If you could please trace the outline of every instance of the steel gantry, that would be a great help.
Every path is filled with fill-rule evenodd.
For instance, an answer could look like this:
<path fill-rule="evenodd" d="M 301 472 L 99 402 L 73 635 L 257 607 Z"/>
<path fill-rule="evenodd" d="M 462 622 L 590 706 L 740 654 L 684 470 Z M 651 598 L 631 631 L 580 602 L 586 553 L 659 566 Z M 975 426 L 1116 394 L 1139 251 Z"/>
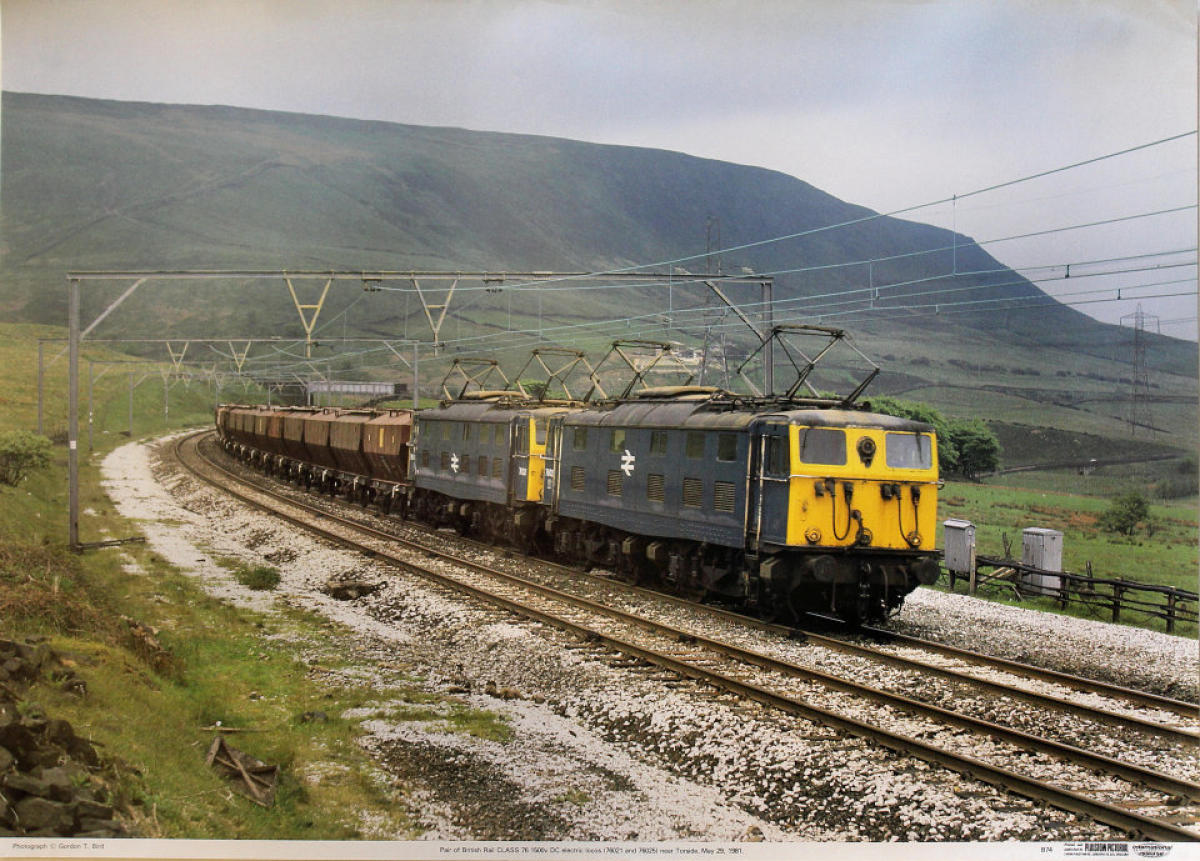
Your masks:
<path fill-rule="evenodd" d="M 602 282 L 672 286 L 687 284 L 746 283 L 760 285 L 766 309 L 760 333 L 771 330 L 770 305 L 772 279 L 765 276 L 688 275 L 626 271 L 611 273 L 532 271 L 528 272 L 464 271 L 272 270 L 206 270 L 168 269 L 133 271 L 68 271 L 68 345 L 69 365 L 68 404 L 69 546 L 80 550 L 78 527 L 78 396 L 80 343 L 141 286 L 151 281 L 272 281 L 286 285 L 304 331 L 305 358 L 311 358 L 314 330 L 334 282 L 359 283 L 366 292 L 401 289 L 385 286 L 405 281 L 418 294 L 436 347 L 440 345 L 440 333 L 459 283 L 466 280 L 479 281 L 485 290 L 494 293 L 506 289 L 536 289 L 554 283 Z M 128 281 L 133 282 L 83 329 L 80 325 L 80 292 L 82 283 Z M 304 280 L 324 281 L 317 302 L 302 302 L 295 283 Z M 167 346 L 175 367 L 183 361 L 187 339 L 175 338 Z M 766 344 L 766 374 L 768 384 L 771 376 L 770 343 Z M 414 343 L 412 367 L 416 374 L 419 345 L 406 339 L 403 343 Z M 429 291 L 448 283 L 440 300 Z M 230 343 L 250 339 L 232 339 L 227 336 L 216 339 Z M 235 361 L 244 364 L 248 346 Z M 186 341 L 176 355 L 173 343 Z M 538 289 L 539 309 L 543 292 Z M 418 389 L 414 380 L 414 404 Z"/>

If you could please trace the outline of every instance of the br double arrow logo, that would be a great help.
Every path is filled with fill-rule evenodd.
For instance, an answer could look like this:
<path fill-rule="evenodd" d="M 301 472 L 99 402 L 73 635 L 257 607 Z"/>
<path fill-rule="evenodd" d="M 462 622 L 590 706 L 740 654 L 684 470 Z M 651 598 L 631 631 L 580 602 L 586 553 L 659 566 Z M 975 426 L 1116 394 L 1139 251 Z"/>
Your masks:
<path fill-rule="evenodd" d="M 626 448 L 621 458 L 621 471 L 628 477 L 634 472 L 636 457 Z"/>

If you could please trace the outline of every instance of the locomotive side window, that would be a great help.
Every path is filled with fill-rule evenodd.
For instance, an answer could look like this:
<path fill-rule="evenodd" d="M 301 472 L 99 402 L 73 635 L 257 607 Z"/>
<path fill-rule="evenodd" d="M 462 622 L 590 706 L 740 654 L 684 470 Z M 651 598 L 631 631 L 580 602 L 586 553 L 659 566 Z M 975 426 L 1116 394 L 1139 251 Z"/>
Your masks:
<path fill-rule="evenodd" d="M 610 451 L 619 453 L 623 451 L 625 446 L 625 429 L 614 429 L 610 431 Z"/>
<path fill-rule="evenodd" d="M 930 436 L 922 434 L 887 433 L 885 438 L 886 462 L 889 467 L 896 468 L 928 469 L 932 467 L 932 450 Z"/>
<path fill-rule="evenodd" d="M 587 427 L 577 427 L 573 429 L 572 446 L 573 450 L 577 451 L 586 450 L 587 446 Z"/>
<path fill-rule="evenodd" d="M 790 473 L 788 462 L 786 443 L 786 439 L 778 436 L 768 436 L 766 440 L 765 463 L 765 471 L 768 475 L 779 476 L 786 476 Z"/>
<path fill-rule="evenodd" d="M 461 439 L 465 441 L 469 440 L 471 435 L 471 425 L 469 422 L 461 423 Z"/>
<path fill-rule="evenodd" d="M 812 464 L 844 465 L 846 461 L 846 440 L 845 431 L 838 429 L 800 428 L 800 462 Z"/>
<path fill-rule="evenodd" d="M 449 440 L 451 435 L 451 422 L 441 422 L 441 429 L 442 431 L 441 436 L 443 440 Z"/>
<path fill-rule="evenodd" d="M 686 457 L 690 459 L 698 459 L 703 458 L 705 446 L 705 433 L 696 431 L 689 431 L 686 436 L 685 451 Z"/>
<path fill-rule="evenodd" d="M 737 436 L 733 433 L 719 433 L 717 437 L 717 460 L 728 462 L 736 460 L 737 450 Z"/>
<path fill-rule="evenodd" d="M 666 431 L 652 431 L 650 443 L 650 455 L 664 455 L 667 453 L 668 435 Z"/>

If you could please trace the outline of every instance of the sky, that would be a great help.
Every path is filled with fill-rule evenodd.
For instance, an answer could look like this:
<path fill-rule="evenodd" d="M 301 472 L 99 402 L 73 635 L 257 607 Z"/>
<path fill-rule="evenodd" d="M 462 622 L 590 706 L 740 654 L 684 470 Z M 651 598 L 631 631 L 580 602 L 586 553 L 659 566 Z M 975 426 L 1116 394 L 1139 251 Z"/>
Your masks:
<path fill-rule="evenodd" d="M 157 102 L 227 105 L 550 136 L 663 149 L 783 171 L 847 201 L 964 232 L 1050 293 L 1107 322 L 1128 321 L 1141 303 L 1149 326 L 1179 337 L 1196 338 L 1196 135 L 1107 158 L 1100 158 L 1190 132 L 1197 127 L 1197 27 L 1195 3 L 1178 0 L 529 0 L 2 0 L 0 11 L 0 84 L 7 90 Z M 974 192 L 1051 171 L 1051 175 L 980 194 Z"/>

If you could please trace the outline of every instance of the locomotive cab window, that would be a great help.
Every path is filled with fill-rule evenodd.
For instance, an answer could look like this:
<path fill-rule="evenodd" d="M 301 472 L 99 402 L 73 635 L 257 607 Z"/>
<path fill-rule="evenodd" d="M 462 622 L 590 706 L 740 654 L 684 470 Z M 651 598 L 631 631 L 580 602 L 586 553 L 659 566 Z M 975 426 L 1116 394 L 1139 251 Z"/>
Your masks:
<path fill-rule="evenodd" d="M 727 462 L 736 460 L 737 450 L 737 438 L 736 434 L 730 433 L 719 433 L 717 436 L 717 460 Z"/>
<path fill-rule="evenodd" d="M 535 441 L 538 446 L 542 446 L 546 445 L 547 426 L 546 420 L 536 419 L 534 421 Z"/>
<path fill-rule="evenodd" d="M 625 446 L 625 429 L 614 429 L 610 431 L 610 451 L 619 453 L 623 451 Z"/>
<path fill-rule="evenodd" d="M 801 462 L 809 464 L 844 465 L 847 457 L 845 432 L 839 429 L 817 428 L 801 428 L 799 436 L 799 457 Z"/>
<path fill-rule="evenodd" d="M 932 449 L 930 437 L 924 434 L 887 433 L 885 438 L 886 460 L 887 465 L 892 468 L 927 469 L 932 468 Z"/>

